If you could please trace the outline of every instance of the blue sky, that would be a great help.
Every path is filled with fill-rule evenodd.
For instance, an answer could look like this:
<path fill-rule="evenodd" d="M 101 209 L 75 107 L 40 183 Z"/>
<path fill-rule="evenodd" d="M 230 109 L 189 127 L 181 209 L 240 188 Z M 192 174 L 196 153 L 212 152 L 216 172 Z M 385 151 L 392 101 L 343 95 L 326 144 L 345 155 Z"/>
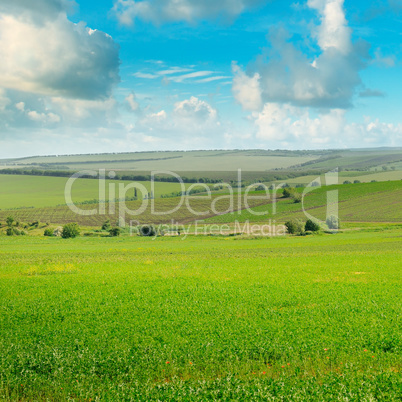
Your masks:
<path fill-rule="evenodd" d="M 402 0 L 367 1 L 355 0 L 220 0 L 75 0 L 15 0 L 0 3 L 0 157 L 48 154 L 112 152 L 155 150 L 259 148 L 270 149 L 308 149 L 395 146 L 402 146 L 402 94 L 401 41 Z"/>

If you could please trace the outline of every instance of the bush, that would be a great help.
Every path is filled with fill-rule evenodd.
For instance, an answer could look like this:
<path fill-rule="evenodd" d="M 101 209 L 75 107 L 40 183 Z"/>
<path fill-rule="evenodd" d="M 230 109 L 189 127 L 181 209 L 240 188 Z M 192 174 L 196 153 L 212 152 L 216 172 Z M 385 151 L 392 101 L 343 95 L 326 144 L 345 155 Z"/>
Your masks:
<path fill-rule="evenodd" d="M 6 220 L 6 222 L 7 226 L 12 227 L 14 222 L 14 218 L 12 216 L 8 216 Z"/>
<path fill-rule="evenodd" d="M 310 219 L 306 221 L 305 227 L 305 231 L 308 232 L 316 232 L 320 230 L 320 226 L 319 224 L 315 222 Z"/>
<path fill-rule="evenodd" d="M 121 232 L 121 229 L 118 227 L 114 227 L 116 228 L 111 228 L 109 231 L 109 233 L 111 237 L 116 237 L 120 236 Z"/>
<path fill-rule="evenodd" d="M 358 184 L 362 182 L 359 180 L 354 180 L 354 184 Z"/>
<path fill-rule="evenodd" d="M 63 229 L 61 235 L 62 238 L 74 238 L 80 235 L 80 229 L 77 223 L 70 223 L 65 225 L 64 224 Z"/>
<path fill-rule="evenodd" d="M 293 196 L 294 194 L 294 190 L 291 188 L 285 188 L 283 191 L 283 198 L 289 198 Z"/>
<path fill-rule="evenodd" d="M 347 180 L 342 183 L 344 184 L 352 184 L 351 181 Z"/>
<path fill-rule="evenodd" d="M 300 235 L 304 233 L 304 223 L 300 220 L 296 219 L 292 219 L 292 220 L 286 222 L 285 225 L 289 234 L 298 234 Z"/>
<path fill-rule="evenodd" d="M 139 228 L 139 232 L 141 236 L 148 237 L 152 237 L 156 236 L 157 232 L 154 226 L 150 225 L 144 225 Z"/>
<path fill-rule="evenodd" d="M 331 215 L 331 216 L 327 218 L 326 223 L 329 229 L 340 229 L 340 222 L 339 218 L 333 215 Z"/>
<path fill-rule="evenodd" d="M 7 236 L 13 236 L 14 234 L 14 232 L 12 228 L 7 228 L 6 233 Z"/>
<path fill-rule="evenodd" d="M 105 230 L 110 231 L 111 227 L 110 220 L 108 220 L 104 222 L 102 226 L 102 230 Z"/>
<path fill-rule="evenodd" d="M 293 202 L 296 203 L 301 203 L 302 201 L 302 195 L 298 193 L 296 193 L 291 197 L 293 198 Z"/>
<path fill-rule="evenodd" d="M 47 228 L 46 230 L 45 228 L 44 235 L 44 236 L 48 236 L 49 237 L 53 236 L 53 229 L 49 228 Z"/>

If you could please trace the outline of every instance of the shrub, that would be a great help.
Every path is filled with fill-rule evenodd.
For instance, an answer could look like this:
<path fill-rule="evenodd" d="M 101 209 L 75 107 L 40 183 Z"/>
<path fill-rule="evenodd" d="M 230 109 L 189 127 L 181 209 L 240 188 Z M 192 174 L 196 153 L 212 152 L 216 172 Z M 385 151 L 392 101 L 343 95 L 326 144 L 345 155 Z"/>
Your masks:
<path fill-rule="evenodd" d="M 289 198 L 293 196 L 294 194 L 294 190 L 291 188 L 285 188 L 283 191 L 283 198 Z"/>
<path fill-rule="evenodd" d="M 305 231 L 308 232 L 316 232 L 320 230 L 320 226 L 319 224 L 315 222 L 310 219 L 306 221 L 305 227 Z"/>
<path fill-rule="evenodd" d="M 47 228 L 46 230 L 45 228 L 44 235 L 44 236 L 48 236 L 49 237 L 53 236 L 53 229 L 49 228 Z"/>
<path fill-rule="evenodd" d="M 139 232 L 141 236 L 148 237 L 154 237 L 157 233 L 157 232 L 154 226 L 150 225 L 144 225 L 140 227 Z"/>
<path fill-rule="evenodd" d="M 351 184 L 351 181 L 347 180 L 346 180 L 342 183 L 345 184 Z"/>
<path fill-rule="evenodd" d="M 362 182 L 359 180 L 354 180 L 354 184 L 358 184 Z"/>
<path fill-rule="evenodd" d="M 112 237 L 116 237 L 120 236 L 121 230 L 119 227 L 114 227 L 116 228 L 111 228 L 109 231 L 110 236 Z"/>
<path fill-rule="evenodd" d="M 333 215 L 331 215 L 331 216 L 327 218 L 326 223 L 329 229 L 340 229 L 340 222 L 339 218 Z"/>
<path fill-rule="evenodd" d="M 7 226 L 12 227 L 14 222 L 14 218 L 12 216 L 8 216 L 6 220 L 6 222 Z"/>
<path fill-rule="evenodd" d="M 111 228 L 110 220 L 108 220 L 104 222 L 102 226 L 102 230 L 107 230 L 108 232 Z"/>
<path fill-rule="evenodd" d="M 6 233 L 7 236 L 13 236 L 14 234 L 14 232 L 12 228 L 7 228 Z"/>
<path fill-rule="evenodd" d="M 291 220 L 286 222 L 285 225 L 289 234 L 303 234 L 304 232 L 304 224 L 301 220 L 297 219 L 293 219 Z"/>
<path fill-rule="evenodd" d="M 65 225 L 64 224 L 63 229 L 61 235 L 62 238 L 74 238 L 80 235 L 80 229 L 77 223 L 70 223 Z"/>
<path fill-rule="evenodd" d="M 296 203 L 301 203 L 302 201 L 302 195 L 298 193 L 296 193 L 291 197 L 293 198 L 293 202 Z"/>

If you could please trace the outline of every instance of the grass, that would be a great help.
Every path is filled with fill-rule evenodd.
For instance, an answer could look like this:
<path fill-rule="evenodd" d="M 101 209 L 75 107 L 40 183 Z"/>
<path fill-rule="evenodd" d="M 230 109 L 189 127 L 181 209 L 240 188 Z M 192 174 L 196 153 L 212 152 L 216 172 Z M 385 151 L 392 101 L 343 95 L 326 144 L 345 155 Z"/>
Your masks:
<path fill-rule="evenodd" d="M 66 203 L 64 192 L 68 178 L 58 177 L 44 177 L 17 175 L 0 175 L 0 187 L 6 190 L 0 193 L 0 210 L 28 207 L 42 208 L 43 207 L 54 207 Z M 77 179 L 72 188 L 72 200 L 77 203 L 95 199 L 99 199 L 99 184 L 98 180 L 84 179 Z M 180 183 L 171 183 L 155 182 L 155 197 L 176 192 L 181 191 Z M 126 186 L 132 182 L 106 180 L 106 197 L 109 197 L 109 187 L 111 184 L 115 188 L 116 194 L 114 198 L 118 198 L 119 184 Z M 139 182 L 139 184 L 145 187 L 147 191 L 151 191 L 151 182 Z M 132 189 L 127 192 L 128 197 L 134 197 L 134 190 Z M 139 189 L 138 195 L 142 194 Z M 186 188 L 190 185 L 186 184 Z"/>
<path fill-rule="evenodd" d="M 352 232 L 335 235 L 263 239 L 211 238 L 161 238 L 154 241 L 141 238 L 95 239 L 19 238 L 0 237 L 0 399 L 26 401 L 92 400 L 157 401 L 235 400 L 350 401 L 378 400 L 395 401 L 401 398 L 402 325 L 401 320 L 401 230 L 392 229 L 379 232 Z"/>
<path fill-rule="evenodd" d="M 54 166 L 64 166 L 74 170 L 107 168 L 120 170 L 131 169 L 138 171 L 166 170 L 171 171 L 203 171 L 207 172 L 224 171 L 236 171 L 240 168 L 245 171 L 264 171 L 271 169 L 287 168 L 293 165 L 300 164 L 319 158 L 321 154 L 315 151 L 306 152 L 293 151 L 271 151 L 249 150 L 243 151 L 228 151 L 154 152 L 147 152 L 120 154 L 88 155 L 54 156 L 24 158 L 2 162 L 15 163 L 21 166 L 45 166 L 50 168 Z"/>
<path fill-rule="evenodd" d="M 352 222 L 402 222 L 402 181 L 393 181 L 391 182 L 363 183 L 357 184 L 341 185 L 318 188 L 307 194 L 304 205 L 305 211 L 317 218 L 325 220 L 327 209 L 327 191 L 338 191 L 339 203 L 339 216 L 341 221 Z M 279 199 L 275 207 L 272 203 L 254 208 L 251 210 L 265 215 L 255 215 L 249 211 L 244 211 L 240 214 L 231 214 L 216 216 L 206 219 L 206 223 L 221 223 L 232 222 L 236 220 L 242 222 L 248 221 L 255 222 L 267 221 L 269 219 L 273 219 L 279 222 L 284 222 L 292 218 L 297 218 L 306 219 L 302 204 L 296 204 L 290 199 Z M 298 189 L 301 192 L 305 189 Z"/>
<path fill-rule="evenodd" d="M 234 194 L 232 208 L 228 194 L 215 194 L 210 198 L 203 196 L 194 196 L 188 200 L 191 210 L 187 206 L 186 201 L 180 206 L 181 198 L 157 199 L 150 201 L 144 211 L 138 215 L 126 213 L 126 221 L 135 220 L 142 224 L 153 224 L 177 222 L 186 223 L 203 220 L 208 223 L 232 223 L 236 221 L 266 222 L 270 219 L 282 223 L 291 218 L 306 218 L 302 208 L 302 204 L 296 204 L 290 199 L 279 199 L 274 209 L 272 202 L 272 191 L 269 199 L 259 199 L 255 196 L 265 196 L 260 192 L 250 192 L 248 199 L 249 211 L 245 208 L 244 193 L 239 203 L 238 195 Z M 315 217 L 325 220 L 326 213 L 327 191 L 339 190 L 339 209 L 341 221 L 350 222 L 402 222 L 402 181 L 386 182 L 353 184 L 319 188 L 308 194 L 305 199 L 305 210 Z M 105 208 L 105 214 L 97 214 L 89 216 L 77 215 L 66 206 L 32 209 L 21 209 L 11 213 L 15 219 L 21 222 L 32 222 L 37 221 L 55 224 L 62 224 L 70 222 L 76 222 L 83 226 L 100 226 L 106 219 L 110 219 L 113 225 L 118 219 L 121 205 L 117 204 L 114 211 L 109 211 L 109 205 L 102 204 Z M 127 208 L 133 211 L 139 211 L 143 201 L 126 202 Z M 81 210 L 95 209 L 99 211 L 99 204 L 78 206 Z M 5 220 L 10 215 L 10 211 L 0 211 L 0 222 Z M 152 202 L 154 202 L 154 210 L 160 214 L 156 216 L 152 211 Z M 215 201 L 216 213 L 212 209 L 212 205 Z M 229 210 L 241 212 L 229 213 L 224 213 Z M 193 211 L 203 213 L 195 216 Z M 254 211 L 260 214 L 255 216 Z"/>

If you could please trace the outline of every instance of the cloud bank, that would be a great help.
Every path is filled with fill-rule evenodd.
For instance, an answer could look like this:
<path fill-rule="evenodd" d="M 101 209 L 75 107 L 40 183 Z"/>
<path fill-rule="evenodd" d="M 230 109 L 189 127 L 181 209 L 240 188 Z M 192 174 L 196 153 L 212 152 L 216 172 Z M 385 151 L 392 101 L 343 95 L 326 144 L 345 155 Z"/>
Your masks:
<path fill-rule="evenodd" d="M 193 23 L 199 20 L 214 19 L 220 16 L 231 19 L 239 15 L 247 10 L 264 2 L 264 0 L 161 0 L 145 0 L 141 1 L 131 0 L 117 0 L 114 4 L 113 11 L 122 25 L 130 26 L 138 19 L 158 25 L 168 22 L 173 22 L 184 21 L 189 23 Z"/>
<path fill-rule="evenodd" d="M 368 45 L 362 42 L 352 43 L 351 37 L 352 31 L 347 25 L 343 4 L 344 0 L 309 0 L 306 5 L 320 14 L 321 24 L 313 30 L 312 35 L 316 41 L 319 49 L 318 56 L 312 58 L 305 54 L 289 41 L 289 34 L 283 29 L 272 29 L 269 35 L 271 46 L 266 55 L 260 56 L 247 74 L 237 67 L 233 70 L 236 75 L 233 87 L 233 93 L 238 102 L 247 110 L 267 102 L 289 103 L 296 106 L 324 108 L 348 108 L 352 106 L 352 100 L 356 90 L 362 83 L 359 72 L 366 67 L 369 59 Z M 261 98 L 262 103 L 254 100 Z"/>
<path fill-rule="evenodd" d="M 73 3 L 63 0 L 42 0 L 33 2 L 26 0 L 15 0 L 6 5 L 2 4 L 0 8 L 0 87 L 36 94 L 83 99 L 98 99 L 110 96 L 112 90 L 119 81 L 119 48 L 110 36 L 102 32 L 90 29 L 83 23 L 75 24 L 69 21 L 66 12 Z"/>

